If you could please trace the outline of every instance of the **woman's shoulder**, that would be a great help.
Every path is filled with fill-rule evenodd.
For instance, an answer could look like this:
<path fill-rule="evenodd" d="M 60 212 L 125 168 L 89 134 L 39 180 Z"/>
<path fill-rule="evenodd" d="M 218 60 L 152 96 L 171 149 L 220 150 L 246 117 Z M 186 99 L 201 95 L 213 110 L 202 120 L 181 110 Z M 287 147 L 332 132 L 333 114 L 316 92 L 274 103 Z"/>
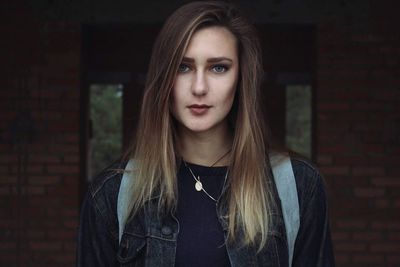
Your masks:
<path fill-rule="evenodd" d="M 120 186 L 123 173 L 126 163 L 120 162 L 114 162 L 96 175 L 94 177 L 91 181 L 88 187 L 85 198 L 83 202 L 81 214 L 81 224 L 88 227 L 80 226 L 86 229 L 85 231 L 90 231 L 86 228 L 96 227 L 99 229 L 106 229 L 114 241 L 118 239 L 117 201 Z"/>
<path fill-rule="evenodd" d="M 323 179 L 316 165 L 306 158 L 296 153 L 293 153 L 289 151 L 273 151 L 270 155 L 270 160 L 272 169 L 276 168 L 277 169 L 286 168 L 291 167 L 292 168 L 297 186 L 312 188 L 318 184 Z M 289 159 L 291 164 L 288 165 L 284 163 Z"/>
<path fill-rule="evenodd" d="M 118 196 L 123 173 L 127 163 L 118 161 L 113 163 L 109 166 L 104 169 L 94 177 L 88 188 L 87 197 L 90 203 L 92 203 L 94 209 L 111 225 L 116 225 L 117 221 L 117 209 Z"/>
<path fill-rule="evenodd" d="M 291 162 L 296 182 L 296 187 L 297 187 L 299 203 L 302 214 L 308 206 L 311 208 L 312 205 L 321 205 L 325 206 L 326 202 L 326 187 L 324 178 L 320 172 L 317 166 L 308 159 L 297 156 L 291 156 Z"/>
<path fill-rule="evenodd" d="M 298 183 L 307 185 L 307 187 L 311 187 L 315 186 L 322 181 L 323 181 L 323 178 L 317 166 L 311 161 L 303 157 L 299 156 L 291 156 L 291 162 L 296 181 Z"/>
<path fill-rule="evenodd" d="M 104 194 L 109 195 L 113 195 L 118 193 L 123 173 L 127 163 L 125 162 L 116 161 L 112 163 L 112 164 L 105 168 L 96 175 L 95 175 L 89 185 L 88 192 L 91 196 L 91 197 L 95 198 L 99 196 Z"/>

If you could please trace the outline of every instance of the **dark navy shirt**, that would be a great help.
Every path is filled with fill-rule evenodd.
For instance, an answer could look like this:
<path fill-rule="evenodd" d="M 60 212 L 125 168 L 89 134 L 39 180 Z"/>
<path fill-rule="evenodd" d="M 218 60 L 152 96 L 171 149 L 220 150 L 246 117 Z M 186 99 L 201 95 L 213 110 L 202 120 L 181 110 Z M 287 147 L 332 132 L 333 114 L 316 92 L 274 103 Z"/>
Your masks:
<path fill-rule="evenodd" d="M 177 242 L 176 259 L 175 266 L 207 267 L 216 266 L 231 266 L 224 241 L 224 235 L 223 230 L 217 216 L 216 206 L 216 202 L 208 196 L 202 191 L 196 191 L 195 186 L 196 181 L 186 166 L 182 163 L 178 172 L 178 203 L 176 216 L 179 222 L 179 233 Z M 199 176 L 202 184 L 204 188 L 213 198 L 218 199 L 221 193 L 223 186 L 227 169 L 226 167 L 208 167 L 187 163 L 187 165 L 193 172 L 196 177 Z"/>

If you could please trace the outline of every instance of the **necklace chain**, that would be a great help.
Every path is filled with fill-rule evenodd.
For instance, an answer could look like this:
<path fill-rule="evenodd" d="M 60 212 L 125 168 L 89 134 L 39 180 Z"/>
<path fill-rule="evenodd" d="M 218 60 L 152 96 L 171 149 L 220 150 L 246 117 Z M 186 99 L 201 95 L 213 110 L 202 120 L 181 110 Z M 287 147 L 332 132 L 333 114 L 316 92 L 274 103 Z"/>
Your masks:
<path fill-rule="evenodd" d="M 228 151 L 219 158 L 212 164 L 209 166 L 212 167 L 222 160 L 227 154 L 228 156 L 228 154 L 231 150 L 230 148 Z"/>
<path fill-rule="evenodd" d="M 217 199 L 211 196 L 204 188 L 201 182 L 200 177 L 199 175 L 196 179 L 196 177 L 191 169 L 183 159 L 186 169 L 187 167 L 192 176 L 196 182 L 195 185 L 195 189 L 198 191 L 202 191 L 211 199 L 215 202 L 217 202 L 219 198 Z M 221 196 L 223 191 L 225 187 L 226 182 L 228 174 L 228 170 L 227 169 L 225 176 L 223 185 L 222 190 L 220 196 Z M 225 153 L 224 157 L 226 155 Z M 222 157 L 221 158 L 222 160 Z"/>

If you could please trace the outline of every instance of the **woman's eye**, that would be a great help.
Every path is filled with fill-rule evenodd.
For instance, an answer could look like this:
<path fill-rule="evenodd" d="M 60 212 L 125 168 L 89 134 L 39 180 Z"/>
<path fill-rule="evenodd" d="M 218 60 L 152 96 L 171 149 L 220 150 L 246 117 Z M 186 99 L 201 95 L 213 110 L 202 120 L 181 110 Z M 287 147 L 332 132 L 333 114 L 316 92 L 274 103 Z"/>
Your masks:
<path fill-rule="evenodd" d="M 222 73 L 227 71 L 228 69 L 226 66 L 222 65 L 215 65 L 217 66 L 213 66 L 212 70 L 217 73 Z"/>
<path fill-rule="evenodd" d="M 178 68 L 178 72 L 183 73 L 187 72 L 188 70 L 189 72 L 189 66 L 188 66 L 185 64 L 180 64 Z"/>

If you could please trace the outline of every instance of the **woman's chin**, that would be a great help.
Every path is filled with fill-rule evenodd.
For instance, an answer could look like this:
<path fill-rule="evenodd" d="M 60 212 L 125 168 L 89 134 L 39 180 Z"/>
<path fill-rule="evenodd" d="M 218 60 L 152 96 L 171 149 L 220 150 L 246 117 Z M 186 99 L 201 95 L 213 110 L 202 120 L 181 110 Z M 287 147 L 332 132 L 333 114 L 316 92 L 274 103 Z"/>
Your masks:
<path fill-rule="evenodd" d="M 217 134 L 223 132 L 225 132 L 225 127 L 224 123 L 201 123 L 192 124 L 188 123 L 183 125 L 184 131 L 191 132 L 189 133 L 196 134 L 215 133 Z"/>

